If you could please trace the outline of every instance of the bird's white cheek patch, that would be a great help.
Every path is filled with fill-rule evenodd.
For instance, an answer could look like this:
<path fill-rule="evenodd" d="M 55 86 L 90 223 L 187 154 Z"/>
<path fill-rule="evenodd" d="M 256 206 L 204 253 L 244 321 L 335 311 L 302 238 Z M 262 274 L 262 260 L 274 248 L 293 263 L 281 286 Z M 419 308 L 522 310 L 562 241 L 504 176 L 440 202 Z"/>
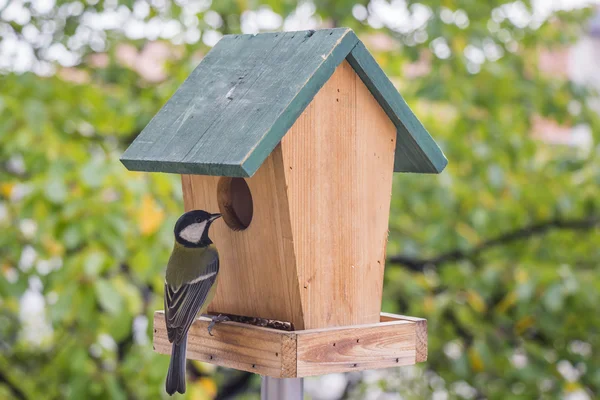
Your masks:
<path fill-rule="evenodd" d="M 197 243 L 201 240 L 207 221 L 204 221 L 200 223 L 196 223 L 192 224 L 185 228 L 179 233 L 180 237 L 189 242 L 193 243 Z"/>

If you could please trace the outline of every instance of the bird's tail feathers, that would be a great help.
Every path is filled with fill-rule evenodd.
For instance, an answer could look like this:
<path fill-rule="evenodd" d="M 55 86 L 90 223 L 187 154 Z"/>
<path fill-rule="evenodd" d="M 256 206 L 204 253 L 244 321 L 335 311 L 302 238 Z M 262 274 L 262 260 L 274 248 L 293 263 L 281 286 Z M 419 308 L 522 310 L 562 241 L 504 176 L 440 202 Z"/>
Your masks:
<path fill-rule="evenodd" d="M 173 342 L 171 358 L 165 385 L 166 391 L 170 396 L 177 392 L 184 394 L 186 390 L 186 352 L 187 336 L 178 344 Z"/>

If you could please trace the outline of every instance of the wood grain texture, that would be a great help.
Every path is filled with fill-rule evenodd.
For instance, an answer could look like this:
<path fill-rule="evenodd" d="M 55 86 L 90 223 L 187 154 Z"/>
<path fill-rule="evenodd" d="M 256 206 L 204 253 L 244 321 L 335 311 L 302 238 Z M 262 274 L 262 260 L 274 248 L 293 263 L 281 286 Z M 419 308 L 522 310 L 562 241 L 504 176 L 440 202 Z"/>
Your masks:
<path fill-rule="evenodd" d="M 427 360 L 428 348 L 427 320 L 422 318 L 413 317 L 381 312 L 380 322 L 387 322 L 399 320 L 409 321 L 415 323 L 415 340 L 416 358 L 416 362 L 423 362 Z"/>
<path fill-rule="evenodd" d="M 263 33 L 256 35 L 227 35 L 216 45 L 125 152 L 121 159 L 125 166 L 132 170 L 174 172 L 174 173 L 245 177 L 253 175 L 313 97 L 359 40 L 349 28 L 279 33 Z"/>
<path fill-rule="evenodd" d="M 297 336 L 294 332 L 282 336 L 282 345 L 281 349 L 282 359 L 282 368 L 281 373 L 282 377 L 291 377 L 289 378 L 297 377 Z"/>
<path fill-rule="evenodd" d="M 396 129 L 384 112 L 348 63 L 343 62 L 282 140 L 281 144 L 291 219 L 292 231 L 304 318 L 306 329 L 379 322 L 391 191 Z"/>
<path fill-rule="evenodd" d="M 290 333 L 266 328 L 232 322 L 221 323 L 215 326 L 212 337 L 208 334 L 207 327 L 210 322 L 208 318 L 201 317 L 194 322 L 188 334 L 187 358 L 207 362 L 221 366 L 274 377 L 289 377 L 284 374 L 284 361 L 282 346 L 284 340 L 288 337 Z M 168 340 L 164 319 L 164 314 L 161 310 L 154 313 L 154 328 L 153 345 L 156 352 L 163 354 L 171 354 L 171 344 Z M 290 352 L 295 351 L 286 346 L 285 351 Z M 289 365 L 285 371 L 290 372 Z"/>
<path fill-rule="evenodd" d="M 366 48 L 363 43 L 358 43 L 349 54 L 347 59 L 374 96 L 381 105 L 398 130 L 398 137 L 394 167 L 394 172 L 440 173 L 447 164 L 447 159 L 422 124 L 414 114 Z"/>
<path fill-rule="evenodd" d="M 280 320 L 291 322 L 296 329 L 303 329 L 304 325 L 292 238 L 291 224 L 284 175 L 281 148 L 277 147 L 271 154 L 252 178 L 246 179 L 254 204 L 252 221 L 247 229 L 233 232 L 223 221 L 216 221 L 211 227 L 210 236 L 219 251 L 220 263 L 219 280 L 215 297 L 208 310 L 213 312 Z M 201 209 L 216 213 L 219 209 L 217 198 L 219 180 L 228 178 L 193 175 L 183 175 L 182 180 L 185 210 Z"/>
<path fill-rule="evenodd" d="M 414 364 L 416 359 L 415 338 L 415 323 L 408 321 L 393 321 L 383 323 L 336 328 L 320 329 L 297 332 L 298 359 L 297 372 L 298 376 L 320 375 L 337 372 L 347 372 L 356 370 L 375 369 Z"/>
<path fill-rule="evenodd" d="M 279 378 L 291 378 L 368 369 L 386 368 L 412 364 L 426 360 L 427 353 L 420 354 L 418 335 L 424 335 L 424 342 L 427 343 L 426 320 L 389 314 L 382 314 L 381 323 L 288 332 L 233 322 L 227 322 L 216 325 L 213 331 L 214 336 L 210 336 L 207 331 L 210 319 L 202 317 L 197 319 L 192 326 L 188 335 L 187 358 L 207 362 L 221 366 Z M 153 343 L 155 351 L 162 354 L 171 354 L 171 345 L 168 341 L 163 311 L 156 311 L 154 317 L 154 334 Z"/>

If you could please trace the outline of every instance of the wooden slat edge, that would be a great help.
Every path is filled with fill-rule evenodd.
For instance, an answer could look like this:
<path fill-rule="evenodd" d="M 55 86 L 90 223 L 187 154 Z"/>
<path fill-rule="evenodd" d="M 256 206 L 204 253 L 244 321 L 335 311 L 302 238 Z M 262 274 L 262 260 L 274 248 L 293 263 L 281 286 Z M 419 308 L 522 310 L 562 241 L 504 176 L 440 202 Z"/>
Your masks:
<path fill-rule="evenodd" d="M 189 332 L 187 358 L 235 369 L 278 378 L 292 378 L 330 373 L 394 367 L 427 361 L 427 323 L 426 319 L 382 313 L 382 319 L 390 319 L 382 323 L 289 332 L 232 322 L 219 323 L 213 331 L 214 337 L 209 336 L 206 328 L 211 320 L 207 318 L 200 318 L 195 321 Z M 153 349 L 158 353 L 170 355 L 171 345 L 168 341 L 162 310 L 154 313 L 154 332 Z"/>
<path fill-rule="evenodd" d="M 427 321 L 423 318 L 420 318 L 416 317 L 400 315 L 391 313 L 387 313 L 383 312 L 380 315 L 380 321 L 382 322 L 399 321 L 409 321 L 414 322 Z"/>
<path fill-rule="evenodd" d="M 202 317 L 195 320 L 188 334 L 187 358 L 206 362 L 220 366 L 278 378 L 282 378 L 284 359 L 288 360 L 290 356 L 283 351 L 284 336 L 289 336 L 289 332 L 234 322 L 226 322 L 217 324 L 212 332 L 214 336 L 208 334 L 207 329 L 210 319 Z M 168 341 L 163 312 L 158 310 L 154 315 L 154 330 L 153 347 L 156 352 L 163 354 L 171 354 L 171 345 Z"/>
<path fill-rule="evenodd" d="M 345 327 L 307 330 L 297 332 L 298 357 L 297 362 L 298 367 L 297 372 L 298 377 L 310 376 L 334 373 L 393 367 L 416 364 L 416 339 L 415 322 L 407 321 L 391 321 L 376 324 L 360 325 Z"/>
<path fill-rule="evenodd" d="M 434 173 L 440 173 L 448 163 L 446 157 L 422 124 L 410 109 L 389 79 L 360 40 L 348 56 L 347 59 L 397 128 L 398 134 L 394 171 L 399 172 Z"/>
<path fill-rule="evenodd" d="M 359 330 L 369 328 L 374 328 L 387 325 L 410 325 L 414 323 L 414 321 L 409 321 L 401 320 L 397 319 L 392 321 L 383 321 L 378 323 L 370 324 L 366 324 L 343 326 L 332 327 L 326 328 L 318 328 L 298 331 L 294 332 L 299 336 L 310 335 L 322 333 L 329 333 L 334 331 L 353 330 Z"/>
<path fill-rule="evenodd" d="M 406 321 L 415 322 L 415 338 L 416 358 L 416 362 L 423 362 L 427 360 L 428 346 L 427 319 L 414 317 L 381 312 L 380 322 Z"/>
<path fill-rule="evenodd" d="M 416 362 L 423 362 L 427 360 L 428 352 L 428 343 L 427 322 L 426 318 L 416 322 L 416 333 L 415 337 L 416 343 L 415 342 L 416 350 Z"/>
<path fill-rule="evenodd" d="M 282 361 L 282 365 L 281 378 L 295 378 L 297 375 L 297 337 L 295 333 L 287 333 L 282 335 L 281 348 Z"/>

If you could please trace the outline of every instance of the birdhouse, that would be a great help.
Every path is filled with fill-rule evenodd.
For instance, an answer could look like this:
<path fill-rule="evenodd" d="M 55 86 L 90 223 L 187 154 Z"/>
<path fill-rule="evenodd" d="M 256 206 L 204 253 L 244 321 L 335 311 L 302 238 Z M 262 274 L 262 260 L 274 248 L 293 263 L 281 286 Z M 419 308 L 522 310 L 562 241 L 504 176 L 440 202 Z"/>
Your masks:
<path fill-rule="evenodd" d="M 362 43 L 349 28 L 308 31 L 225 36 L 213 48 L 125 152 L 120 161 L 130 170 L 181 174 L 185 208 L 221 212 L 225 220 L 214 224 L 209 233 L 220 254 L 220 269 L 217 292 L 208 312 L 260 320 L 285 322 L 286 330 L 229 321 L 216 326 L 211 337 L 206 330 L 208 319 L 199 317 L 190 330 L 187 357 L 274 377 L 297 377 L 335 372 L 406 365 L 425 360 L 427 352 L 426 320 L 381 313 L 383 282 L 393 172 L 440 173 L 448 161 Z M 154 350 L 170 354 L 163 315 L 159 311 L 155 316 Z"/>

